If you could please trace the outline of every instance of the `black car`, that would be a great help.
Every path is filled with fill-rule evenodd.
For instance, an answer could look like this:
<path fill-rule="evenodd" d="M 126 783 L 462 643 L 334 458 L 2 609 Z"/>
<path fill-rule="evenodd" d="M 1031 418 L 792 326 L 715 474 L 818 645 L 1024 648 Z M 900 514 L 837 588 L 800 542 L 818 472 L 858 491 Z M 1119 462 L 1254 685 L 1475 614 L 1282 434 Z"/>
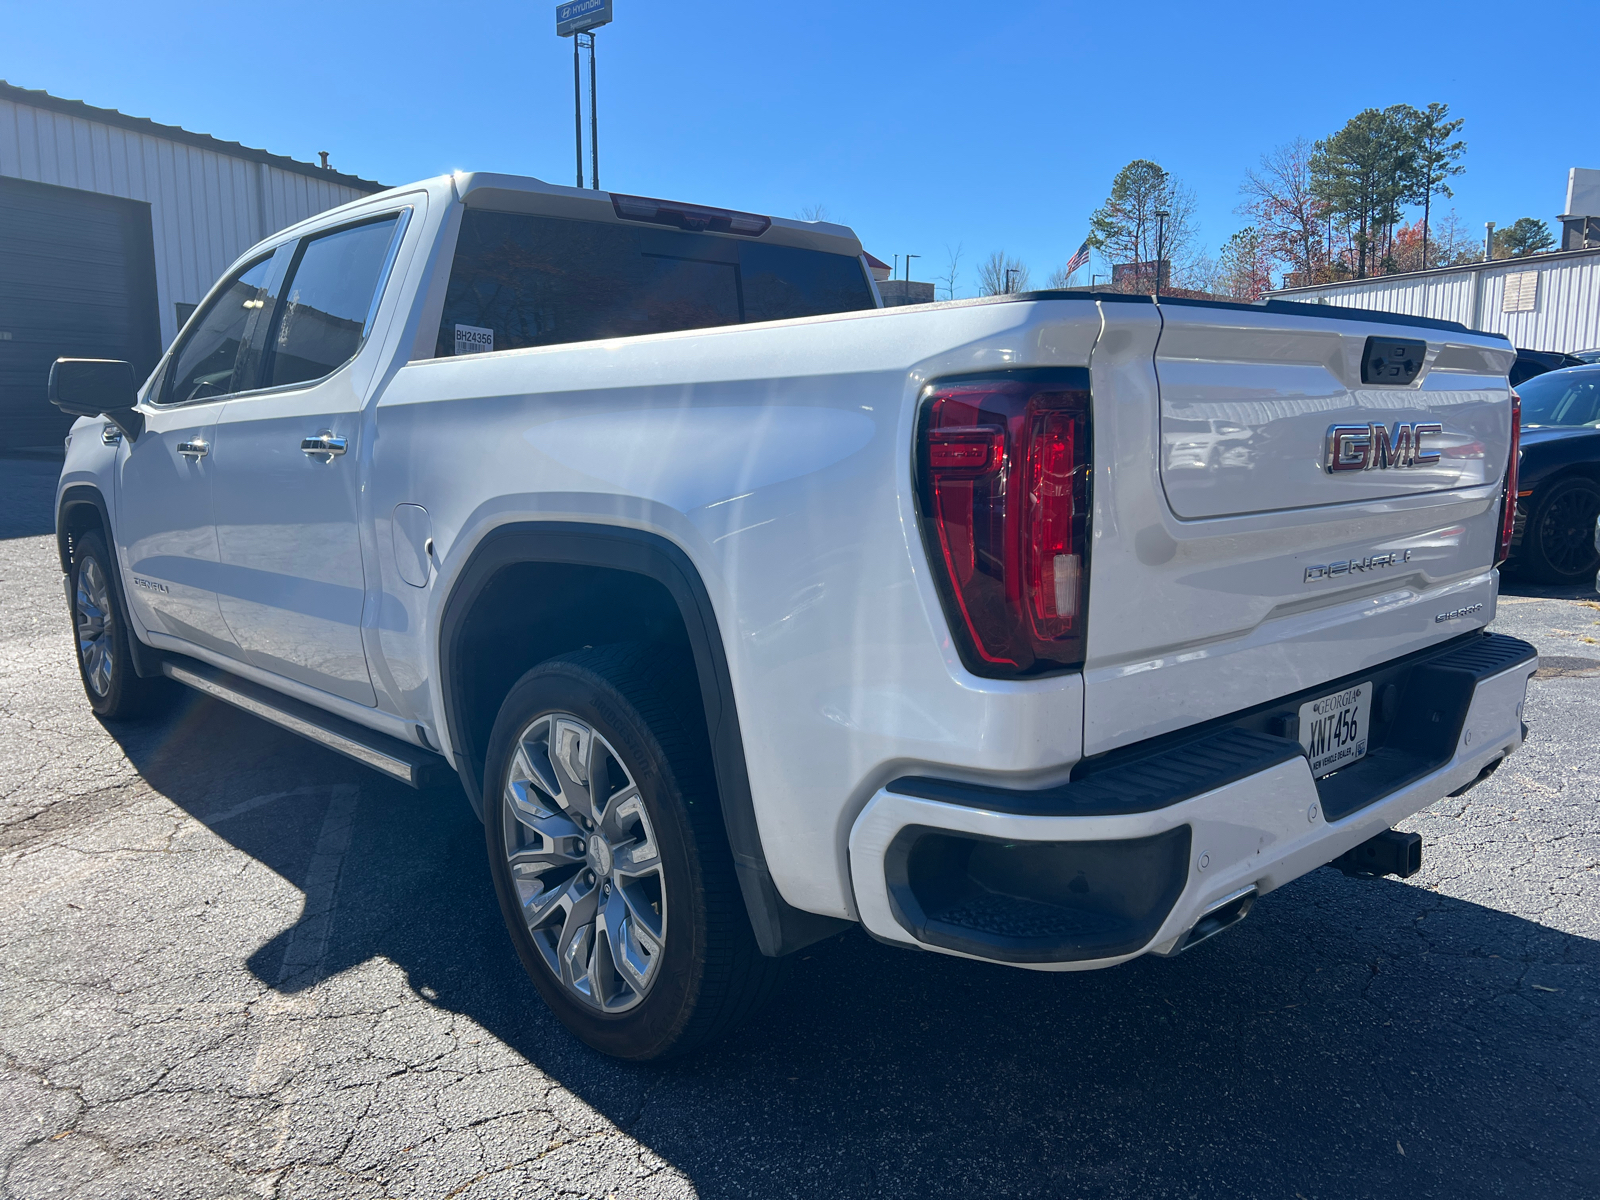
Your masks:
<path fill-rule="evenodd" d="M 1558 583 L 1574 583 L 1595 577 L 1600 558 L 1596 545 L 1596 522 L 1600 515 L 1600 365 L 1586 365 L 1542 373 L 1516 386 L 1521 399 L 1521 449 L 1516 516 L 1509 566 L 1530 577 Z"/>
<path fill-rule="evenodd" d="M 1531 350 L 1518 348 L 1516 359 L 1509 373 L 1509 381 L 1514 388 L 1525 381 L 1547 372 L 1570 367 L 1584 365 L 1586 360 L 1565 352 Z"/>

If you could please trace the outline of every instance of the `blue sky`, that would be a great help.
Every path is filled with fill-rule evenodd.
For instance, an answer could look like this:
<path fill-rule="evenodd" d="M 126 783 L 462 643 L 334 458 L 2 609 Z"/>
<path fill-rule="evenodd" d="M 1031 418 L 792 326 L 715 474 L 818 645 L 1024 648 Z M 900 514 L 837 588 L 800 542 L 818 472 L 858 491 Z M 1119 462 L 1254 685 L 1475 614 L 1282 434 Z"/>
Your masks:
<path fill-rule="evenodd" d="M 1554 6 L 1420 5 L 880 3 L 615 0 L 616 23 L 600 31 L 601 182 L 606 188 L 786 215 L 820 202 L 879 256 L 920 253 L 913 277 L 930 278 L 958 243 L 967 294 L 979 259 L 997 248 L 1022 258 L 1038 282 L 1076 249 L 1117 168 L 1136 156 L 1155 159 L 1197 192 L 1200 238 L 1214 251 L 1238 226 L 1239 181 L 1265 150 L 1298 136 L 1323 137 L 1362 107 L 1441 100 L 1466 120 L 1467 168 L 1452 203 L 1471 230 L 1529 215 L 1549 220 L 1561 210 L 1568 167 L 1600 165 L 1592 134 L 1589 72 L 1577 69 L 1572 9 Z M 460 168 L 508 171 L 573 182 L 571 42 L 554 37 L 553 3 L 305 3 L 9 3 L 4 8 L 0 79 L 309 160 L 329 149 L 334 166 L 390 184 Z"/>

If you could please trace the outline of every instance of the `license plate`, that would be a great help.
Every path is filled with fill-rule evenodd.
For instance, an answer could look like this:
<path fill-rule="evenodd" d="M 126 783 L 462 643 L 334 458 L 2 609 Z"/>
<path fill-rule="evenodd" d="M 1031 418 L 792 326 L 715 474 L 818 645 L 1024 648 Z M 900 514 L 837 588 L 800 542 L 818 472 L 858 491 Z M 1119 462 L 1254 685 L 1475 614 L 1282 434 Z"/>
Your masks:
<path fill-rule="evenodd" d="M 1303 704 L 1299 710 L 1300 743 L 1306 752 L 1314 778 L 1320 778 L 1362 758 L 1367 754 L 1372 684 L 1367 681 Z"/>

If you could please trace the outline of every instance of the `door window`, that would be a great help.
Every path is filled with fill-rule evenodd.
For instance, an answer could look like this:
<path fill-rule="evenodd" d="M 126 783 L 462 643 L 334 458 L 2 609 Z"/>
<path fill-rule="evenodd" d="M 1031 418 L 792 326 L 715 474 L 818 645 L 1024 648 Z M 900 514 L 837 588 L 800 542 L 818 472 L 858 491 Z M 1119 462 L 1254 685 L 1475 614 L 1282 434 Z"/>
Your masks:
<path fill-rule="evenodd" d="M 323 378 L 351 359 L 361 345 L 378 298 L 378 290 L 399 219 L 392 217 L 323 234 L 306 240 L 281 289 L 272 326 L 266 331 L 261 387 L 279 387 Z"/>
<path fill-rule="evenodd" d="M 251 319 L 263 304 L 264 288 L 272 261 L 270 256 L 248 266 L 231 278 L 204 313 L 176 355 L 167 376 L 173 381 L 163 403 L 180 403 L 209 399 L 229 394 L 245 384 L 235 382 L 242 348 Z"/>

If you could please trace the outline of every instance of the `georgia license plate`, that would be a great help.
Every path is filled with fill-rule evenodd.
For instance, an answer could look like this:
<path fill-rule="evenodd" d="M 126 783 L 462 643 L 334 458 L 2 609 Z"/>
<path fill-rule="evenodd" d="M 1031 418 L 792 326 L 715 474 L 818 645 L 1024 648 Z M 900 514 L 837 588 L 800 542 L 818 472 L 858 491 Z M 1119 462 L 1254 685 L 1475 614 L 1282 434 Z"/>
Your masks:
<path fill-rule="evenodd" d="M 1319 778 L 1363 758 L 1367 753 L 1372 685 L 1368 681 L 1303 704 L 1299 710 L 1300 741 L 1306 752 L 1314 778 Z"/>

